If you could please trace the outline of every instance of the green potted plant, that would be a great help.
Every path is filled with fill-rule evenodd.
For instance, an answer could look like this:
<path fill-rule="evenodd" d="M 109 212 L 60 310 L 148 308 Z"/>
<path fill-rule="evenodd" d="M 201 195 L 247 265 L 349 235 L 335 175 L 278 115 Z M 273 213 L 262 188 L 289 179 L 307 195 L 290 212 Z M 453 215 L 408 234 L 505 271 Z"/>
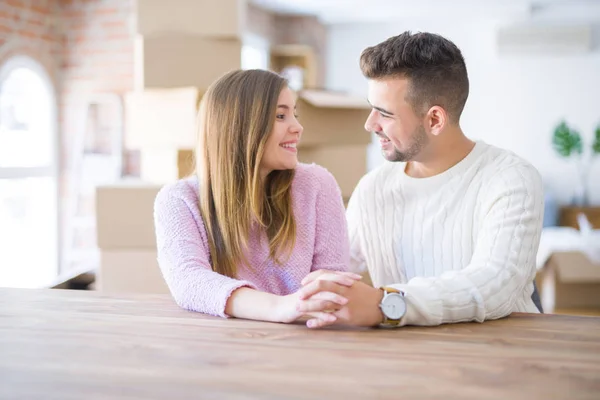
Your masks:
<path fill-rule="evenodd" d="M 592 144 L 592 148 L 593 154 L 594 156 L 599 155 L 600 155 L 600 124 L 599 124 L 595 131 L 594 140 Z"/>
<path fill-rule="evenodd" d="M 588 176 L 592 160 L 595 156 L 600 155 L 600 125 L 596 128 L 591 146 L 590 156 L 586 158 L 584 152 L 584 144 L 579 132 L 568 125 L 565 121 L 561 121 L 555 128 L 553 134 L 552 142 L 554 150 L 561 156 L 565 158 L 574 158 L 578 172 L 579 178 L 578 186 L 573 201 L 574 205 L 584 206 L 588 205 Z"/>

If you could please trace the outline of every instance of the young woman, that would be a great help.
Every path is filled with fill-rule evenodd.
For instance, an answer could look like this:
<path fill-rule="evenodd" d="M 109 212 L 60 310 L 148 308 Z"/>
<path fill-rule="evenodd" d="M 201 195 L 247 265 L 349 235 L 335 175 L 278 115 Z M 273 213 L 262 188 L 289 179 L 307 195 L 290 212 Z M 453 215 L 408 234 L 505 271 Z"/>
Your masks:
<path fill-rule="evenodd" d="M 213 84 L 204 95 L 200 105 L 198 146 L 196 150 L 197 169 L 196 175 L 166 186 L 158 194 L 155 204 L 155 221 L 159 266 L 175 300 L 184 309 L 224 317 L 234 317 L 288 323 L 305 316 L 297 310 L 299 302 L 320 302 L 328 311 L 340 309 L 348 300 L 329 291 L 308 299 L 301 299 L 298 293 L 303 278 L 313 271 L 324 269 L 339 272 L 327 278 L 349 287 L 361 276 L 346 272 L 349 259 L 349 247 L 341 192 L 333 176 L 322 167 L 297 163 L 297 147 L 303 130 L 295 114 L 295 98 L 285 79 L 274 73 L 262 70 L 247 70 L 228 73 Z M 335 317 L 330 312 L 310 313 L 309 326 L 319 320 L 334 321 Z"/>

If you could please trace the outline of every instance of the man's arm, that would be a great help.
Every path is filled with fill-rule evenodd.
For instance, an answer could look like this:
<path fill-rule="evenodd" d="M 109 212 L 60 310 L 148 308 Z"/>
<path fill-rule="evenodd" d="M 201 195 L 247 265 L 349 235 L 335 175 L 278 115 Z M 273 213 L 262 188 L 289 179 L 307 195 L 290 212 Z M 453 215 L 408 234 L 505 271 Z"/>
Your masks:
<path fill-rule="evenodd" d="M 504 317 L 512 312 L 517 302 L 526 301 L 529 296 L 523 296 L 526 285 L 530 285 L 535 275 L 535 257 L 541 232 L 543 213 L 543 186 L 539 174 L 532 166 L 520 165 L 498 172 L 487 187 L 488 192 L 483 205 L 486 210 L 473 256 L 469 264 L 461 270 L 448 272 L 436 277 L 416 277 L 406 284 L 390 285 L 406 293 L 407 312 L 400 325 L 432 325 L 468 321 L 480 321 Z M 364 286 L 355 284 L 350 288 L 339 288 L 350 303 L 339 312 L 338 321 L 353 324 L 377 320 L 381 313 L 377 306 L 375 292 L 368 291 Z M 302 298 L 307 298 L 321 290 L 335 291 L 333 283 L 310 282 L 303 289 Z M 362 296 L 355 296 L 353 292 L 363 291 Z M 316 311 L 307 307 L 302 311 Z"/>
<path fill-rule="evenodd" d="M 405 292 L 408 305 L 407 313 L 402 322 L 403 325 L 432 325 L 468 321 L 481 321 L 505 317 L 513 311 L 516 303 L 531 297 L 522 295 L 527 285 L 531 285 L 536 273 L 535 258 L 540 238 L 543 216 L 543 187 L 540 175 L 533 167 L 526 165 L 518 165 L 498 172 L 487 187 L 488 193 L 483 204 L 486 211 L 471 261 L 464 269 L 445 273 L 436 277 L 416 277 L 406 284 L 390 285 Z"/>

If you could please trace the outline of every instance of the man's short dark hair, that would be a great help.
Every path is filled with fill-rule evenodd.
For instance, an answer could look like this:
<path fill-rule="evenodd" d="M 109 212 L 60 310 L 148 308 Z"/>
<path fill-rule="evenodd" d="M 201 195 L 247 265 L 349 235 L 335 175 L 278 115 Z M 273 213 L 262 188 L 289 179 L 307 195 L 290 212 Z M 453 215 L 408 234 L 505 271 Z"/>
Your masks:
<path fill-rule="evenodd" d="M 437 105 L 443 107 L 448 114 L 451 121 L 457 123 L 464 108 L 469 93 L 469 82 L 465 62 L 460 50 L 453 42 L 439 35 L 430 33 L 418 33 L 412 34 L 408 31 L 396 36 L 392 37 L 377 45 L 368 48 L 363 51 L 360 58 L 360 65 L 363 75 L 369 79 L 381 79 L 399 77 L 408 79 L 409 84 L 407 100 L 418 115 L 423 115 L 430 107 Z"/>

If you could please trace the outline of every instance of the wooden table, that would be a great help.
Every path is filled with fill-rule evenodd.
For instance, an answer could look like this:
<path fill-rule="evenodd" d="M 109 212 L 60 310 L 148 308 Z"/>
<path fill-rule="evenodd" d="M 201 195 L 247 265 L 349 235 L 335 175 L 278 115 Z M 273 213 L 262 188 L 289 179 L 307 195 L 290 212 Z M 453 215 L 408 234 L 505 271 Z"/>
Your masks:
<path fill-rule="evenodd" d="M 309 330 L 302 325 L 288 325 L 212 318 L 179 309 L 168 296 L 111 296 L 85 291 L 0 289 L 0 399 L 7 399 L 250 399 L 316 399 L 327 398 L 402 399 L 600 399 L 600 318 L 556 315 L 514 315 L 506 319 L 479 324 L 469 323 L 427 328 Z"/>

